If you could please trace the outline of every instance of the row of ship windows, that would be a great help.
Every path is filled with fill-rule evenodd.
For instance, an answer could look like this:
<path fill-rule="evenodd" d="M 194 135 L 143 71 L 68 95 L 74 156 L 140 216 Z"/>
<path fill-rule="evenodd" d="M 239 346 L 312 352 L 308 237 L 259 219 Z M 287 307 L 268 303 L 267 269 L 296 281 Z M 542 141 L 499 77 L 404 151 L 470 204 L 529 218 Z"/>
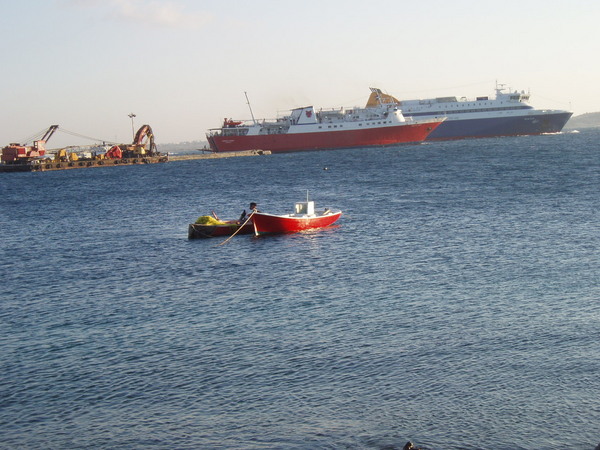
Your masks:
<path fill-rule="evenodd" d="M 522 106 L 520 107 L 509 107 L 495 108 L 475 109 L 471 109 L 448 111 L 438 111 L 437 114 L 444 115 L 449 114 L 453 114 L 470 113 L 477 112 L 500 111 L 506 111 L 513 110 L 530 109 L 526 106 Z M 406 116 L 410 116 L 431 115 L 433 112 L 419 113 L 412 113 L 409 111 L 402 113 Z"/>
<path fill-rule="evenodd" d="M 376 122 L 372 121 L 374 122 L 366 122 L 366 125 L 387 124 L 386 123 L 392 124 L 392 121 L 380 121 Z M 338 128 L 338 125 L 328 125 L 327 128 Z M 363 124 L 364 123 L 359 123 L 358 126 L 362 126 Z M 320 126 L 317 128 L 321 129 L 324 127 Z M 344 127 L 342 126 L 344 125 L 339 125 L 340 128 Z"/>

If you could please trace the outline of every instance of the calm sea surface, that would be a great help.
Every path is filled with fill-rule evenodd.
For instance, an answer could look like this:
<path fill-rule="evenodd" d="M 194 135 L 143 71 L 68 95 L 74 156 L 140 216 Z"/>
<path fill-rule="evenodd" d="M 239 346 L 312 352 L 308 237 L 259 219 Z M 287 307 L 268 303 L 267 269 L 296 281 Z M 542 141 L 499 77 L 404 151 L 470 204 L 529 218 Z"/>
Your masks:
<path fill-rule="evenodd" d="M 593 449 L 600 441 L 600 129 L 571 134 L 434 143 L 379 149 L 360 149 L 27 174 L 0 174 L 0 447 L 8 449 L 120 449 L 143 448 L 212 449 L 400 449 L 408 439 L 427 449 Z M 266 212 L 288 212 L 308 191 L 318 206 L 343 209 L 338 227 L 317 232 L 269 237 L 238 236 L 221 246 L 223 239 L 187 240 L 187 223 L 214 210 L 220 217 L 235 218 L 253 200 Z"/>

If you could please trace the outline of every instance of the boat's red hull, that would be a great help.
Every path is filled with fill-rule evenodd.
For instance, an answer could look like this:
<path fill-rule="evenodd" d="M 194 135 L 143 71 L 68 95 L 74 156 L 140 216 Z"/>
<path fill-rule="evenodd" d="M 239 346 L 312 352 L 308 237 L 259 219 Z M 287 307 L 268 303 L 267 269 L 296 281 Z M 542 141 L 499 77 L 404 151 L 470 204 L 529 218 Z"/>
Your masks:
<path fill-rule="evenodd" d="M 416 143 L 424 141 L 431 132 L 440 125 L 441 121 L 410 124 L 405 124 L 394 126 L 368 128 L 352 130 L 323 131 L 307 133 L 298 133 L 244 136 L 231 136 L 213 135 L 208 137 L 209 143 L 214 152 L 224 152 L 239 151 L 255 149 L 268 150 L 272 152 L 288 152 L 308 150 L 318 150 L 348 148 L 382 146 L 398 144 Z"/>
<path fill-rule="evenodd" d="M 257 234 L 269 234 L 292 233 L 329 226 L 336 222 L 341 216 L 341 210 L 334 213 L 320 216 L 310 217 L 291 217 L 288 215 L 281 216 L 262 213 L 255 213 L 253 216 L 254 227 Z"/>

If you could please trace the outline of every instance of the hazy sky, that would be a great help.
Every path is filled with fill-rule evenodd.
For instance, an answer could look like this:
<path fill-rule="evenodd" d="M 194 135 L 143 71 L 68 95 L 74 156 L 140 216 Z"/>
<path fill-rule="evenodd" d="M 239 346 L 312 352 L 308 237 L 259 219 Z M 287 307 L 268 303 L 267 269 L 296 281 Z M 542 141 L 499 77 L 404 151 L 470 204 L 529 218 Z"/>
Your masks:
<path fill-rule="evenodd" d="M 1 0 L 1 100 L 0 145 L 23 140 L 52 124 L 83 135 L 120 142 L 131 142 L 131 112 L 136 113 L 135 129 L 144 123 L 152 125 L 158 143 L 204 140 L 206 129 L 219 126 L 224 117 L 250 119 L 244 91 L 248 94 L 256 118 L 274 118 L 277 112 L 300 106 L 331 107 L 365 105 L 371 85 L 402 99 L 455 95 L 471 97 L 492 94 L 496 80 L 518 90 L 530 90 L 532 104 L 543 108 L 570 109 L 576 114 L 600 111 L 600 2 L 577 0 L 426 0 L 307 0 L 301 1 L 271 0 Z M 57 132 L 48 147 L 87 142 Z"/>

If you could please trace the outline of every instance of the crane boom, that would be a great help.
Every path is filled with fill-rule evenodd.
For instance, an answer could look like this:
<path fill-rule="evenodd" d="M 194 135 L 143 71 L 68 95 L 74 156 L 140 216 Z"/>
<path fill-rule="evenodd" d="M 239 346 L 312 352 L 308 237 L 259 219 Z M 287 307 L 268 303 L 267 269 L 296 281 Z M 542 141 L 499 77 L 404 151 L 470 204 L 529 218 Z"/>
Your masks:
<path fill-rule="evenodd" d="M 47 142 L 58 128 L 59 128 L 59 125 L 51 125 L 45 133 L 41 139 L 42 141 Z"/>

